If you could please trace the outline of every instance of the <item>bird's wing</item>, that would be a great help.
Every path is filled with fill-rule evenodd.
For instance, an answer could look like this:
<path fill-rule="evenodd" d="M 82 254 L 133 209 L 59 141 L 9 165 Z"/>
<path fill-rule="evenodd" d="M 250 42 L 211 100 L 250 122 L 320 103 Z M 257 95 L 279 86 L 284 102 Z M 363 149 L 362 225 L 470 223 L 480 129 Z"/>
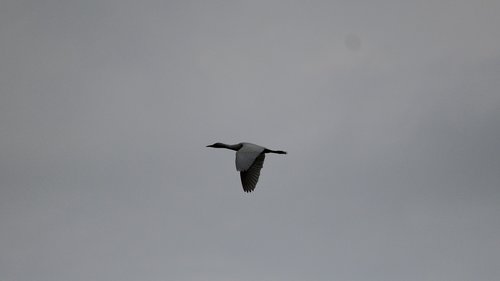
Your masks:
<path fill-rule="evenodd" d="M 257 157 L 263 152 L 265 148 L 260 146 L 248 143 L 244 143 L 242 147 L 237 151 L 236 156 L 236 167 L 237 171 L 245 171 L 249 169 L 252 165 Z"/>
<path fill-rule="evenodd" d="M 258 181 L 260 174 L 261 169 L 262 169 L 265 157 L 265 153 L 261 153 L 255 160 L 248 170 L 240 172 L 240 176 L 244 192 L 250 192 L 254 190 Z"/>

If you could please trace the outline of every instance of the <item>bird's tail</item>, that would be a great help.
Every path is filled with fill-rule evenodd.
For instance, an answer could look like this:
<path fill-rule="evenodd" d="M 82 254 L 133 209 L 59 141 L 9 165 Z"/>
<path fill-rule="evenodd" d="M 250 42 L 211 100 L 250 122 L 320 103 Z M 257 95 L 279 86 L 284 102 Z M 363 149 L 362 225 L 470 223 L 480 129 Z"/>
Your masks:
<path fill-rule="evenodd" d="M 286 151 L 278 150 L 270 150 L 267 152 L 271 153 L 282 154 L 287 154 L 287 153 Z"/>

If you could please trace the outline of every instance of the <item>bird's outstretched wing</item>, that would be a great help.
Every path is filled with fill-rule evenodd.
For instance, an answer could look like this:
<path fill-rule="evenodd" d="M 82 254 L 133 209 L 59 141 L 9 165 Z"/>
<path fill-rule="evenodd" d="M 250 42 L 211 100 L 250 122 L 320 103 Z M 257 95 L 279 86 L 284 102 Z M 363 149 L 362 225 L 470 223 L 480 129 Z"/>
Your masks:
<path fill-rule="evenodd" d="M 240 176 L 244 192 L 250 192 L 254 190 L 258 181 L 260 174 L 261 169 L 262 169 L 265 157 L 265 153 L 261 153 L 255 160 L 251 166 L 246 171 L 242 171 L 240 172 Z"/>
<path fill-rule="evenodd" d="M 236 156 L 235 162 L 237 171 L 245 171 L 249 169 L 259 155 L 263 152 L 264 152 L 265 148 L 254 144 L 248 143 L 243 143 L 243 146 L 237 151 Z"/>

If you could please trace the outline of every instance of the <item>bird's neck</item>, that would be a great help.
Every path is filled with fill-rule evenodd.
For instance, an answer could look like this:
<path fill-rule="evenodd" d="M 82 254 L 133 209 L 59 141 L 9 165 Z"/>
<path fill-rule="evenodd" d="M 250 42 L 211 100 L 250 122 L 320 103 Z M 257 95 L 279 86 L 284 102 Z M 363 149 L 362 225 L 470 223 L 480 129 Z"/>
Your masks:
<path fill-rule="evenodd" d="M 223 147 L 231 150 L 238 151 L 242 146 L 241 144 L 237 144 L 231 145 L 227 144 L 223 144 Z"/>

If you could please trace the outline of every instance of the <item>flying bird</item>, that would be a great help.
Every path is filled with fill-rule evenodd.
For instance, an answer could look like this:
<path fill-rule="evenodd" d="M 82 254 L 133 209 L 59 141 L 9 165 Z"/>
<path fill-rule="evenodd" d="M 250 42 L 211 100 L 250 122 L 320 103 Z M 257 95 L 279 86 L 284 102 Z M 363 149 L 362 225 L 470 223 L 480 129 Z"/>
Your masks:
<path fill-rule="evenodd" d="M 287 152 L 279 150 L 273 150 L 254 144 L 244 142 L 232 145 L 217 142 L 206 147 L 220 148 L 224 148 L 236 151 L 236 170 L 240 172 L 241 183 L 245 192 L 252 192 L 255 188 L 258 181 L 265 157 L 265 153 L 287 154 Z"/>

